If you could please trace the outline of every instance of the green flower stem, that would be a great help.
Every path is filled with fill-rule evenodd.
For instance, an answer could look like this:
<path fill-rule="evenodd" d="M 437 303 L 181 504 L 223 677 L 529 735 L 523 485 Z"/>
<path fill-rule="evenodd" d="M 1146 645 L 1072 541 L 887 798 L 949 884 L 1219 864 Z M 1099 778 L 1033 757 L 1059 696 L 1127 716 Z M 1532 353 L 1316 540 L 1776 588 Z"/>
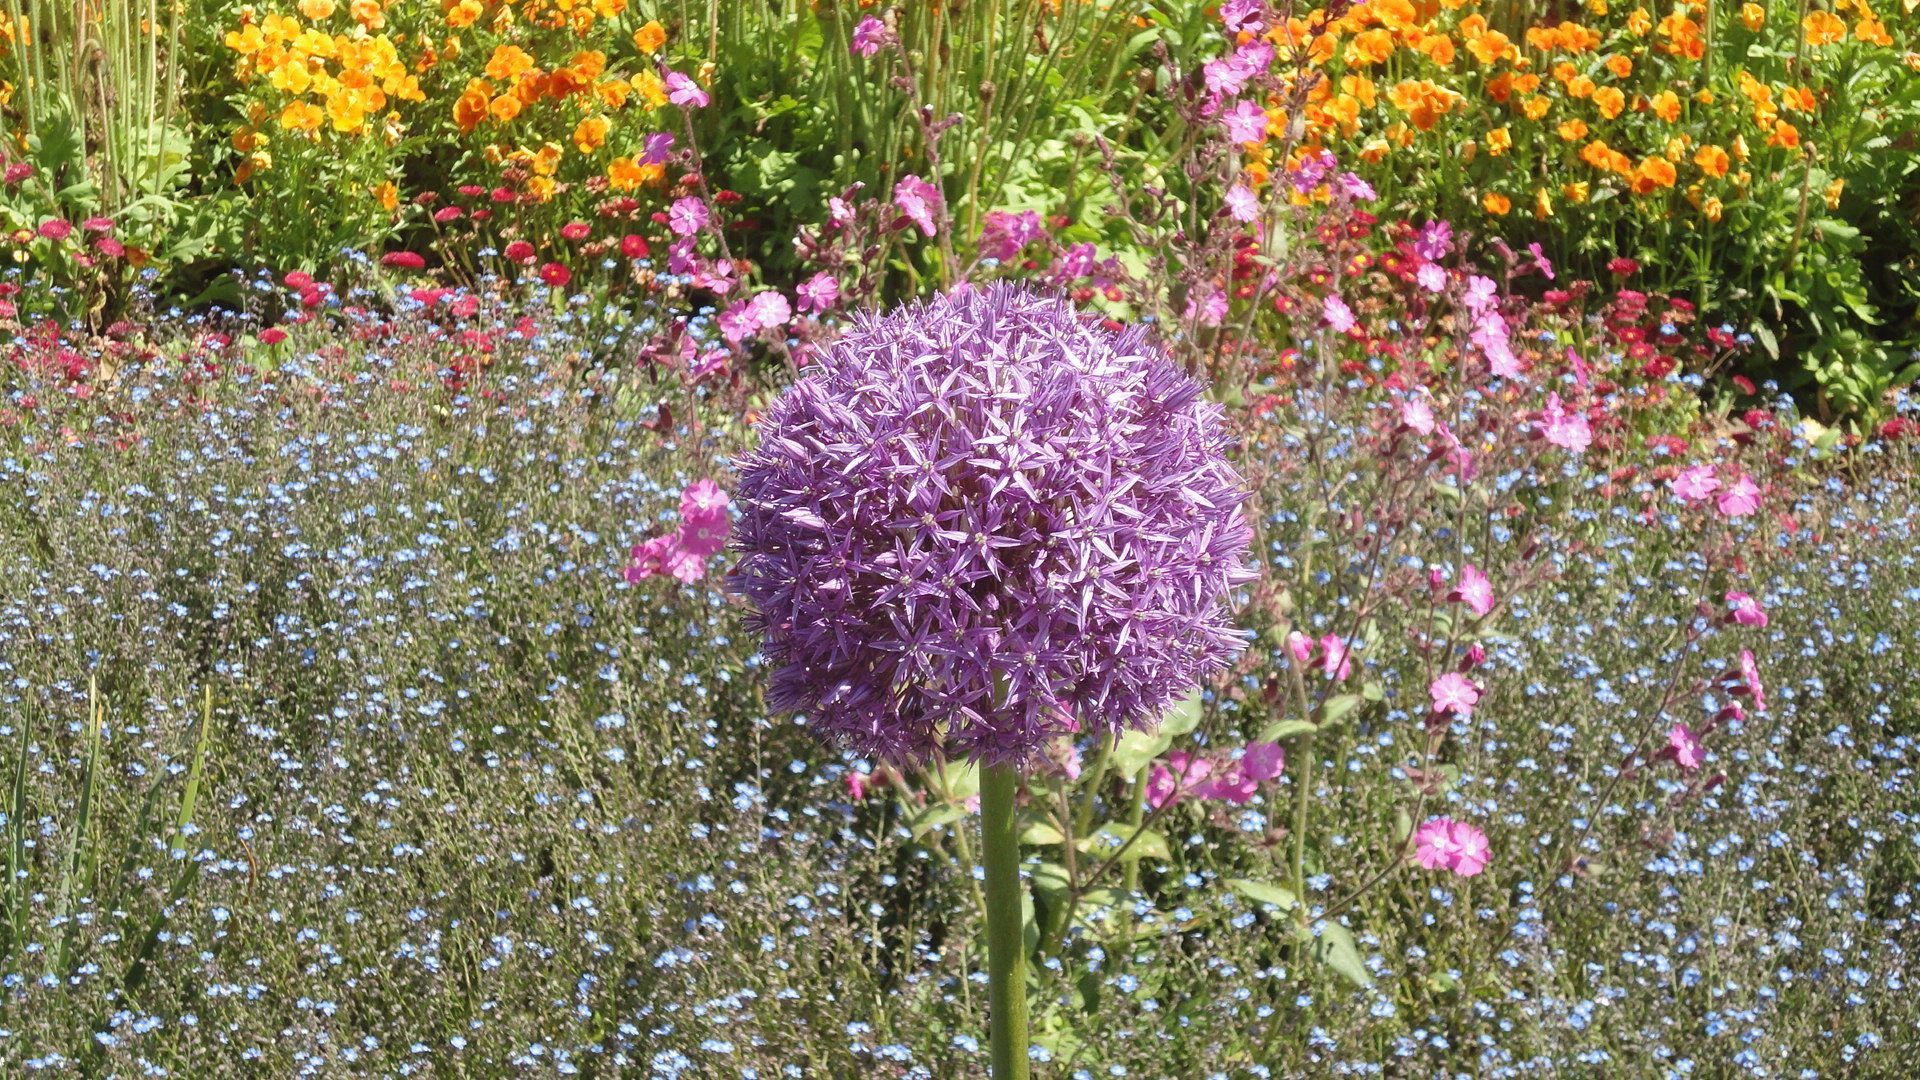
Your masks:
<path fill-rule="evenodd" d="M 1028 1044 L 1029 1040 L 1019 845 L 1015 822 L 1015 797 L 1021 778 L 1013 765 L 983 765 L 981 772 L 981 829 L 986 878 L 989 990 L 993 1080 L 1029 1080 Z"/>

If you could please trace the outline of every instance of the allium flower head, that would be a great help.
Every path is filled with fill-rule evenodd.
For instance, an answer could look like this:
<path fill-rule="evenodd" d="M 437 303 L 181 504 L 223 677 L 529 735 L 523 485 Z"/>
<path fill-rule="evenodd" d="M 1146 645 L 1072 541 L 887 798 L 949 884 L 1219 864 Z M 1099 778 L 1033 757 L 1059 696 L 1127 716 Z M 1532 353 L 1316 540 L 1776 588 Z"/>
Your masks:
<path fill-rule="evenodd" d="M 737 462 L 740 562 L 730 586 L 750 599 L 772 668 L 770 706 L 807 713 L 815 728 L 865 756 L 904 760 L 941 753 L 988 762 L 1026 762 L 1062 731 L 1143 728 L 1245 644 L 1223 613 L 1221 595 L 1255 576 L 1246 564 L 1249 529 L 1240 516 L 1243 482 L 1225 458 L 1219 412 L 1137 327 L 1114 335 L 1076 314 L 1069 302 L 996 284 L 857 319 L 851 332 L 821 350 L 803 378 L 762 416 L 760 447 Z"/>

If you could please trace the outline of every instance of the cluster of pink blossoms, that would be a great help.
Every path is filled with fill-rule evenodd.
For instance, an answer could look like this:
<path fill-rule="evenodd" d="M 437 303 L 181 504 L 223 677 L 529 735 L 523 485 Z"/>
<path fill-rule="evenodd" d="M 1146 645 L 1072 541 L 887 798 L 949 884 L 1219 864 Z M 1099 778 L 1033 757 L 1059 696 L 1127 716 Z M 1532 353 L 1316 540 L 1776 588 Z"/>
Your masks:
<path fill-rule="evenodd" d="M 1674 479 L 1671 486 L 1675 495 L 1685 502 L 1691 503 L 1714 499 L 1716 507 L 1721 514 L 1730 517 L 1744 516 L 1755 512 L 1761 504 L 1761 491 L 1752 479 L 1743 472 L 1729 484 L 1723 485 L 1712 465 L 1698 465 L 1682 471 Z"/>
<path fill-rule="evenodd" d="M 632 549 L 633 564 L 624 571 L 627 580 L 635 583 L 657 574 L 670 575 L 684 584 L 697 580 L 705 574 L 705 560 L 723 549 L 729 532 L 728 494 L 711 479 L 702 479 L 683 490 L 680 507 L 681 524 L 674 532 L 648 540 Z"/>
<path fill-rule="evenodd" d="M 1414 859 L 1426 869 L 1445 869 L 1463 877 L 1471 877 L 1481 872 L 1490 860 L 1490 845 L 1486 834 L 1477 826 L 1442 816 L 1425 822 L 1414 832 Z"/>
<path fill-rule="evenodd" d="M 1249 803 L 1261 784 L 1278 778 L 1284 772 L 1284 749 L 1278 743 L 1255 743 L 1249 745 L 1241 757 L 1218 762 L 1178 751 L 1167 754 L 1166 765 L 1155 765 L 1147 781 L 1146 800 L 1155 809 L 1181 798 L 1218 799 L 1238 805 Z"/>

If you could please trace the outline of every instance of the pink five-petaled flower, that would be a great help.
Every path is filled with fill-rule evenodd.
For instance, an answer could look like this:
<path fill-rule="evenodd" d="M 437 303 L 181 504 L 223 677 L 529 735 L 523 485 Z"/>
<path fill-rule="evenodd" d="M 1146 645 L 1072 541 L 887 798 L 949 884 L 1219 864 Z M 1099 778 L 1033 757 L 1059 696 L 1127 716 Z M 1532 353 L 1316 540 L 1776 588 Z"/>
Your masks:
<path fill-rule="evenodd" d="M 1432 681 L 1429 688 L 1435 713 L 1453 713 L 1464 716 L 1470 715 L 1481 696 L 1480 688 L 1464 675 L 1456 672 L 1449 672 Z"/>
<path fill-rule="evenodd" d="M 670 102 L 681 107 L 703 108 L 709 104 L 709 96 L 692 78 L 683 73 L 670 71 L 664 79 Z"/>
<path fill-rule="evenodd" d="M 979 257 L 1004 261 L 1014 258 L 1028 245 L 1045 234 L 1044 221 L 1037 211 L 1029 210 L 1017 214 L 1006 211 L 994 211 L 987 214 L 977 246 Z"/>
<path fill-rule="evenodd" d="M 1490 845 L 1484 832 L 1474 825 L 1444 817 L 1432 819 L 1422 824 L 1414 833 L 1414 859 L 1426 869 L 1447 869 L 1462 877 L 1471 877 L 1482 871 L 1489 861 Z"/>
<path fill-rule="evenodd" d="M 1354 328 L 1357 321 L 1351 309 L 1339 295 L 1329 294 L 1323 300 L 1323 313 L 1331 329 L 1338 333 L 1346 333 Z"/>
<path fill-rule="evenodd" d="M 1592 432 L 1584 411 L 1566 409 L 1557 393 L 1549 392 L 1547 405 L 1539 424 L 1546 440 L 1551 444 L 1576 454 L 1583 453 L 1592 443 Z"/>
<path fill-rule="evenodd" d="M 1430 404 L 1424 396 L 1410 396 L 1400 402 L 1400 417 L 1403 424 L 1422 435 L 1431 435 L 1435 428 L 1435 418 Z"/>
<path fill-rule="evenodd" d="M 1238 805 L 1249 803 L 1258 790 L 1260 784 L 1281 776 L 1284 766 L 1284 750 L 1277 743 L 1255 743 L 1248 745 L 1240 759 L 1228 761 L 1204 782 L 1194 786 L 1192 793 L 1196 798 L 1221 800 Z"/>
<path fill-rule="evenodd" d="M 711 479 L 702 479 L 690 485 L 683 491 L 680 509 L 683 524 L 680 533 L 681 545 L 703 556 L 717 554 L 724 545 L 729 527 L 727 512 L 728 494 Z"/>
<path fill-rule="evenodd" d="M 1329 676 L 1338 681 L 1343 681 L 1350 677 L 1352 672 L 1351 647 L 1337 635 L 1325 635 L 1319 641 L 1322 656 L 1321 668 Z"/>
<path fill-rule="evenodd" d="M 1472 564 L 1466 564 L 1462 569 L 1460 583 L 1448 595 L 1449 600 L 1464 602 L 1475 615 L 1484 616 L 1491 611 L 1496 601 L 1490 579 Z"/>
<path fill-rule="evenodd" d="M 829 271 L 821 271 L 795 288 L 800 301 L 799 307 L 802 312 L 825 312 L 837 301 L 839 294 L 839 286 L 836 278 Z"/>
<path fill-rule="evenodd" d="M 1676 724 L 1668 733 L 1669 750 L 1676 761 L 1684 770 L 1697 769 L 1702 763 L 1703 759 L 1698 738 L 1686 724 Z"/>
<path fill-rule="evenodd" d="M 857 770 L 853 770 L 847 775 L 846 780 L 851 801 L 859 802 L 865 799 L 868 785 L 872 778 L 872 773 Z"/>
<path fill-rule="evenodd" d="M 1752 696 L 1755 711 L 1765 711 L 1766 707 L 1764 693 L 1757 665 L 1753 653 L 1749 650 L 1743 650 L 1739 659 L 1740 673 L 1743 684 L 1741 688 L 1736 689 L 1735 693 L 1744 692 Z"/>
<path fill-rule="evenodd" d="M 1443 290 L 1447 283 L 1447 274 L 1437 263 L 1428 262 L 1422 264 L 1416 273 L 1416 280 L 1426 291 L 1437 294 Z"/>
<path fill-rule="evenodd" d="M 1264 141 L 1268 119 L 1264 110 L 1254 102 L 1242 100 L 1222 116 L 1221 123 L 1233 141 L 1241 143 L 1259 143 Z"/>
<path fill-rule="evenodd" d="M 1756 511 L 1760 504 L 1760 490 L 1751 478 L 1743 473 L 1726 489 L 1719 494 L 1716 505 L 1719 512 L 1725 516 L 1734 517 L 1750 514 Z"/>
<path fill-rule="evenodd" d="M 669 133 L 655 133 L 644 136 L 643 147 L 637 163 L 641 165 L 663 165 L 667 160 L 675 140 L 674 134 Z"/>
<path fill-rule="evenodd" d="M 1262 27 L 1261 17 L 1264 10 L 1262 0 L 1226 0 L 1219 6 L 1218 15 L 1225 29 L 1230 32 L 1237 32 L 1243 29 L 1257 31 Z"/>
<path fill-rule="evenodd" d="M 884 43 L 886 35 L 884 24 L 876 17 L 869 15 L 862 19 L 855 29 L 851 40 L 850 53 L 864 57 L 870 57 L 877 53 Z"/>
<path fill-rule="evenodd" d="M 1415 251 L 1423 260 L 1436 261 L 1446 256 L 1451 250 L 1453 235 L 1450 222 L 1430 220 L 1423 226 L 1414 242 Z"/>
<path fill-rule="evenodd" d="M 668 212 L 668 223 L 670 228 L 676 235 L 691 236 L 706 227 L 711 217 L 704 200 L 690 196 L 678 199 L 671 206 Z"/>
<path fill-rule="evenodd" d="M 1768 616 L 1755 599 L 1748 593 L 1736 591 L 1728 591 L 1725 598 L 1731 620 L 1741 625 L 1759 628 L 1765 628 L 1769 622 Z"/>
<path fill-rule="evenodd" d="M 1244 184 L 1235 184 L 1228 191 L 1225 197 L 1226 208 L 1233 219 L 1243 223 L 1254 221 L 1259 216 L 1259 200 L 1253 191 Z"/>
<path fill-rule="evenodd" d="M 1298 631 L 1292 631 L 1287 635 L 1286 644 L 1289 653 L 1297 663 L 1304 665 L 1308 663 L 1314 648 L 1313 640 L 1305 634 Z"/>
<path fill-rule="evenodd" d="M 1149 777 L 1145 794 L 1148 804 L 1155 810 L 1185 794 L 1194 794 L 1212 771 L 1212 764 L 1208 759 L 1192 757 L 1181 750 L 1168 753 L 1166 766 L 1155 765 Z"/>
<path fill-rule="evenodd" d="M 926 236 L 933 237 L 938 229 L 934 215 L 942 206 L 943 197 L 939 188 L 912 173 L 902 177 L 895 188 L 893 198 L 895 203 L 906 217 L 921 229 Z"/>
<path fill-rule="evenodd" d="M 1711 465 L 1698 465 L 1682 471 L 1674 479 L 1671 486 L 1675 495 L 1687 502 L 1694 502 L 1706 499 L 1719 489 L 1720 484 Z"/>

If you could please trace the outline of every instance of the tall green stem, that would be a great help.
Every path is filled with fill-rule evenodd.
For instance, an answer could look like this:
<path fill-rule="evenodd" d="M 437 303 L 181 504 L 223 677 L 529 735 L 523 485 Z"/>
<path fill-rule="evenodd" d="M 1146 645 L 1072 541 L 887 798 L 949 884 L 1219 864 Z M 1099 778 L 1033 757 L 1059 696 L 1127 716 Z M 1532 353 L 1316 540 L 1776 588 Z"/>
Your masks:
<path fill-rule="evenodd" d="M 981 772 L 981 826 L 984 851 L 993 1080 L 1029 1080 L 1029 1039 L 1023 925 L 1022 888 L 1019 873 L 1019 847 L 1015 821 L 1015 799 L 1020 774 L 1013 765 L 985 765 Z"/>

